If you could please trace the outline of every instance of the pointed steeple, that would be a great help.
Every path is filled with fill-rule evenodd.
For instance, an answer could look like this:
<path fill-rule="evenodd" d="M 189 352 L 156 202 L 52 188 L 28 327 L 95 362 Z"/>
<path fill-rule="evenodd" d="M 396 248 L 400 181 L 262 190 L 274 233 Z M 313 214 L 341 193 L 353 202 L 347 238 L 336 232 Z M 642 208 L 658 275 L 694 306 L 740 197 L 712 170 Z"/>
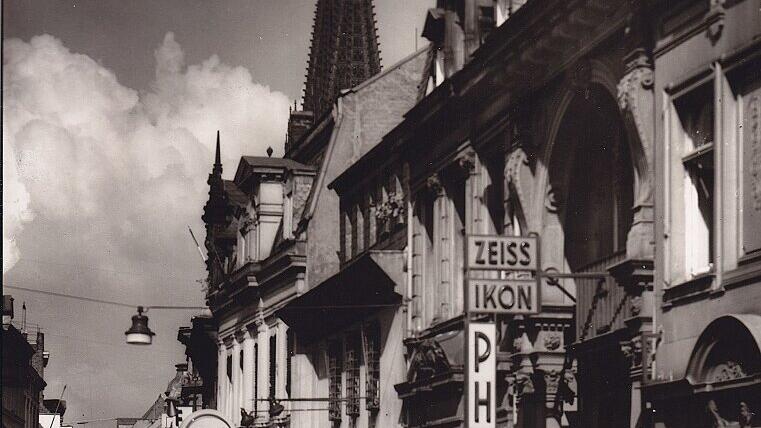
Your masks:
<path fill-rule="evenodd" d="M 330 111 L 341 90 L 353 87 L 381 71 L 380 54 L 373 2 L 372 0 L 318 0 L 316 4 L 303 100 L 299 111 L 294 103 L 294 109 L 290 112 L 285 149 L 286 154 L 295 147 L 300 139 L 326 112 Z"/>
<path fill-rule="evenodd" d="M 376 24 L 373 4 L 372 0 L 317 0 L 310 51 L 307 70 L 303 110 L 311 111 L 316 119 L 329 109 L 342 90 L 357 85 L 381 70 Z"/>
<path fill-rule="evenodd" d="M 204 214 L 202 218 L 207 225 L 220 223 L 224 221 L 227 208 L 227 194 L 225 190 L 225 185 L 222 177 L 223 167 L 221 161 L 220 133 L 217 131 L 215 155 L 215 161 L 211 172 L 208 177 L 207 182 L 209 186 L 209 198 L 204 208 Z"/>
<path fill-rule="evenodd" d="M 218 130 L 217 132 L 216 141 L 215 162 L 213 168 L 213 173 L 217 173 L 221 175 L 222 171 L 221 157 L 220 142 L 220 131 Z"/>

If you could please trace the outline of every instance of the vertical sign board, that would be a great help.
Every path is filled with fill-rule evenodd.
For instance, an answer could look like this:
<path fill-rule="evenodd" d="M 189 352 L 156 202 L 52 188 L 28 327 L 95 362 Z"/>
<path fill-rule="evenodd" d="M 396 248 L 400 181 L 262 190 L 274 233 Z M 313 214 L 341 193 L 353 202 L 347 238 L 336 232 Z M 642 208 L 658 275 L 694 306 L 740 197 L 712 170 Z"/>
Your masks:
<path fill-rule="evenodd" d="M 497 348 L 496 337 L 496 325 L 492 323 L 474 323 L 469 324 L 468 339 L 468 352 L 470 357 L 467 363 L 468 384 L 467 389 L 467 416 L 468 420 L 466 426 L 470 428 L 496 428 L 496 359 Z"/>
<path fill-rule="evenodd" d="M 468 235 L 466 241 L 464 295 L 466 314 L 464 321 L 467 338 L 465 352 L 466 369 L 465 384 L 466 406 L 465 410 L 466 428 L 496 428 L 496 355 L 497 351 L 496 332 L 496 314 L 535 314 L 541 311 L 539 259 L 539 247 L 538 236 L 514 237 L 495 235 Z M 534 272 L 534 278 L 528 279 L 514 278 L 510 279 L 469 278 L 469 272 L 473 270 L 501 272 L 512 271 Z M 492 321 L 485 323 L 470 322 L 470 314 L 493 314 Z"/>

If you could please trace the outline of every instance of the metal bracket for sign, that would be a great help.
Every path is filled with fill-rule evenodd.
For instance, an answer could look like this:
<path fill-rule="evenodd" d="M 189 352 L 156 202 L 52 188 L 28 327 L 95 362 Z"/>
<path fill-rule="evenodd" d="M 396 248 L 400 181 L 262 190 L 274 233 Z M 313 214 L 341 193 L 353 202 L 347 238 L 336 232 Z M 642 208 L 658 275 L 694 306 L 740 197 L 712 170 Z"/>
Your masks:
<path fill-rule="evenodd" d="M 575 303 L 576 303 L 576 298 L 566 289 L 561 285 L 559 279 L 569 278 L 574 279 L 591 278 L 589 279 L 604 278 L 610 275 L 606 272 L 594 272 L 572 273 L 559 273 L 556 268 L 552 267 L 545 270 L 541 271 L 546 278 L 547 276 L 547 281 L 548 285 L 554 286 L 561 290 L 565 295 Z M 554 271 L 554 273 L 550 273 L 550 271 Z"/>

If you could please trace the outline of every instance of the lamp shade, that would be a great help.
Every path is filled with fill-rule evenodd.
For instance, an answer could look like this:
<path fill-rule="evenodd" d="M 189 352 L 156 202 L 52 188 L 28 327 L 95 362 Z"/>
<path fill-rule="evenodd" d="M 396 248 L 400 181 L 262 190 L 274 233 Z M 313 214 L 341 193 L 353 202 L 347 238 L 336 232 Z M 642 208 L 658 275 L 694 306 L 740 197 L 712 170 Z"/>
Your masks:
<path fill-rule="evenodd" d="M 143 306 L 138 306 L 136 315 L 132 316 L 132 326 L 125 332 L 127 344 L 146 345 L 150 345 L 152 342 L 152 338 L 155 334 L 148 328 L 148 317 L 143 314 Z"/>

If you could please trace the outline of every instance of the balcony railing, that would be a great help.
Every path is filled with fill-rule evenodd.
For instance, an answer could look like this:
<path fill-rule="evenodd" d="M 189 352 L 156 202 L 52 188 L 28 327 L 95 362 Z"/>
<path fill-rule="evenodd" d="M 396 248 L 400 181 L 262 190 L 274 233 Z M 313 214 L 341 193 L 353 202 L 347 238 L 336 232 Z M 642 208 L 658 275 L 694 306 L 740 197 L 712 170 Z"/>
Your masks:
<path fill-rule="evenodd" d="M 603 277 L 575 278 L 577 299 L 576 306 L 576 341 L 581 342 L 624 327 L 625 314 L 629 313 L 631 304 L 630 297 L 625 291 L 607 271 L 608 267 L 622 261 L 627 257 L 625 251 L 621 251 L 610 256 L 579 269 L 576 273 L 587 273 L 596 272 L 607 273 Z"/>

